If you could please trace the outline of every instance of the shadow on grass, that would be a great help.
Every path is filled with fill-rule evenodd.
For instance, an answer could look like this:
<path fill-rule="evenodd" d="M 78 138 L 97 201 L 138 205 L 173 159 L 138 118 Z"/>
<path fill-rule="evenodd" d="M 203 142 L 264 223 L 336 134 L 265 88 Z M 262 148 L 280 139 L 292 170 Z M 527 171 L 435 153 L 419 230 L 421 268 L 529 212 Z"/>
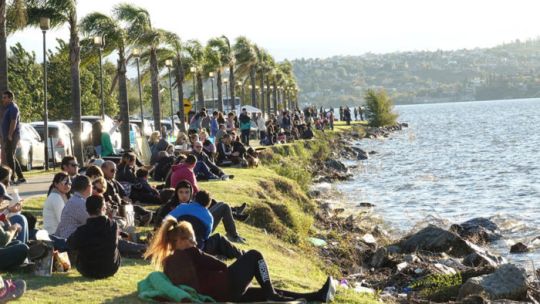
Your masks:
<path fill-rule="evenodd" d="M 95 281 L 94 279 L 87 278 L 80 276 L 74 276 L 72 271 L 69 273 L 56 273 L 51 277 L 44 277 L 36 276 L 32 274 L 22 273 L 13 273 L 14 277 L 18 279 L 24 279 L 27 283 L 27 288 L 30 290 L 38 290 L 45 287 L 56 287 L 61 286 L 67 284 L 72 284 L 76 282 L 83 283 Z"/>
<path fill-rule="evenodd" d="M 109 304 L 116 303 L 146 303 L 138 298 L 137 293 L 138 292 L 132 292 L 132 293 L 125 295 L 124 295 L 107 300 L 106 299 L 103 303 Z"/>

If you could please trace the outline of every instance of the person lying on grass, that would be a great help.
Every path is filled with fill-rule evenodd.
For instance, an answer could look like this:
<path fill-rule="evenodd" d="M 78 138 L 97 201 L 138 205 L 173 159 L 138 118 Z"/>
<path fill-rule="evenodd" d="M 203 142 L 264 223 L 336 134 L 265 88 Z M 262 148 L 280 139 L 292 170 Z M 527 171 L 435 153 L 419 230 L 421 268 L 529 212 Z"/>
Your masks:
<path fill-rule="evenodd" d="M 227 234 L 227 237 L 231 242 L 244 243 L 247 241 L 237 233 L 235 219 L 245 221 L 248 216 L 243 213 L 247 205 L 245 203 L 241 206 L 231 208 L 228 203 L 218 202 L 213 199 L 208 209 L 213 217 L 213 222 L 212 233 L 222 220 Z M 163 220 L 167 215 L 181 204 L 187 204 L 192 202 L 192 192 L 191 185 L 186 181 L 180 181 L 174 191 L 174 194 L 168 202 L 156 212 L 156 217 L 155 226 L 156 224 L 158 229 Z"/>
<path fill-rule="evenodd" d="M 253 250 L 249 251 L 229 266 L 198 249 L 194 230 L 191 224 L 186 221 L 178 222 L 172 218 L 168 218 L 164 223 L 145 254 L 145 258 L 150 259 L 157 268 L 161 268 L 173 285 L 186 285 L 195 289 L 198 293 L 212 297 L 216 301 L 225 302 L 289 301 L 299 299 L 317 302 L 328 302 L 332 300 L 335 294 L 335 282 L 330 276 L 321 289 L 315 292 L 307 293 L 297 293 L 274 288 L 265 259 L 260 252 Z M 254 277 L 257 281 L 260 287 L 249 287 Z"/>
<path fill-rule="evenodd" d="M 86 210 L 89 216 L 85 224 L 77 228 L 75 232 L 68 238 L 67 242 L 70 249 L 77 252 L 76 265 L 77 269 L 83 276 L 98 279 L 105 278 L 113 275 L 118 271 L 121 261 L 120 254 L 118 249 L 119 237 L 119 230 L 117 224 L 105 216 L 106 206 L 102 196 L 90 196 L 86 201 Z"/>

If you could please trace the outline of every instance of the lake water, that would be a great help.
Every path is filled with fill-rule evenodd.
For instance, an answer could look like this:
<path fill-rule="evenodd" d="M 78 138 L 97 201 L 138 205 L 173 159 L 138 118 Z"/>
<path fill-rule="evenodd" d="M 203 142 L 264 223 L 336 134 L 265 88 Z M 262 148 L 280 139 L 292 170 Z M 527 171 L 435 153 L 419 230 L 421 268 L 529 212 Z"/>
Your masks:
<path fill-rule="evenodd" d="M 494 244 L 492 250 L 515 262 L 530 268 L 532 260 L 540 268 L 540 250 L 539 246 L 530 254 L 509 254 L 509 247 L 516 241 L 527 241 L 540 236 L 540 125 L 540 99 L 473 102 L 399 106 L 395 109 L 400 115 L 399 121 L 410 123 L 409 127 L 382 140 L 362 140 L 357 145 L 364 149 L 378 152 L 370 160 L 359 162 L 353 180 L 335 185 L 349 203 L 370 202 L 376 205 L 375 210 L 390 226 L 398 229 L 401 234 L 428 222 L 449 226 L 476 217 L 491 217 L 501 228 L 505 239 Z"/>

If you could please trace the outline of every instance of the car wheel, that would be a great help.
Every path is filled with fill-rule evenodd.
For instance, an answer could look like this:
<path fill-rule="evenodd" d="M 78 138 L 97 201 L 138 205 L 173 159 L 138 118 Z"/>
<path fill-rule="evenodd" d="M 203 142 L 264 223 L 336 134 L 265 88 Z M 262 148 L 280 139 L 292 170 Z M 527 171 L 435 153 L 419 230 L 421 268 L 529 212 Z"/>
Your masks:
<path fill-rule="evenodd" d="M 28 155 L 27 163 L 25 167 L 26 171 L 31 171 L 32 169 L 32 151 L 30 151 Z"/>

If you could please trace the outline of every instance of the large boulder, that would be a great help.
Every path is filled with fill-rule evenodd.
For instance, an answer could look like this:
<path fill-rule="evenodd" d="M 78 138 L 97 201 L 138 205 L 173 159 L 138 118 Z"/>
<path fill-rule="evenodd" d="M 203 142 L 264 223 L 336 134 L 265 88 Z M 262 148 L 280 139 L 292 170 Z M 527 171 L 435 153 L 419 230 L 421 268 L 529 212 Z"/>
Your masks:
<path fill-rule="evenodd" d="M 468 240 L 474 243 L 483 244 L 487 243 L 492 242 L 501 238 L 502 236 L 498 226 L 494 222 L 486 218 L 481 217 L 477 218 L 474 218 L 460 224 L 455 224 L 451 226 L 450 230 L 458 234 L 463 238 Z"/>
<path fill-rule="evenodd" d="M 341 162 L 337 160 L 333 159 L 327 159 L 325 163 L 326 167 L 327 167 L 339 172 L 348 172 L 348 170 L 346 166 Z"/>
<path fill-rule="evenodd" d="M 409 236 L 401 240 L 399 245 L 404 253 L 411 253 L 420 250 L 439 253 L 442 252 L 448 253 L 455 256 L 461 257 L 475 252 L 470 243 L 466 241 L 457 234 L 431 224 L 412 235 Z"/>
<path fill-rule="evenodd" d="M 470 267 L 483 267 L 487 266 L 496 267 L 507 262 L 503 257 L 498 256 L 491 253 L 487 250 L 472 243 L 468 242 L 469 246 L 475 251 L 467 256 L 463 259 L 463 264 Z"/>
<path fill-rule="evenodd" d="M 526 298 L 527 292 L 527 276 L 525 270 L 512 264 L 505 264 L 498 268 L 494 273 L 468 279 L 460 288 L 458 296 L 458 301 L 466 298 L 471 295 L 482 295 L 491 300 L 505 299 L 516 300 L 522 300 Z"/>

